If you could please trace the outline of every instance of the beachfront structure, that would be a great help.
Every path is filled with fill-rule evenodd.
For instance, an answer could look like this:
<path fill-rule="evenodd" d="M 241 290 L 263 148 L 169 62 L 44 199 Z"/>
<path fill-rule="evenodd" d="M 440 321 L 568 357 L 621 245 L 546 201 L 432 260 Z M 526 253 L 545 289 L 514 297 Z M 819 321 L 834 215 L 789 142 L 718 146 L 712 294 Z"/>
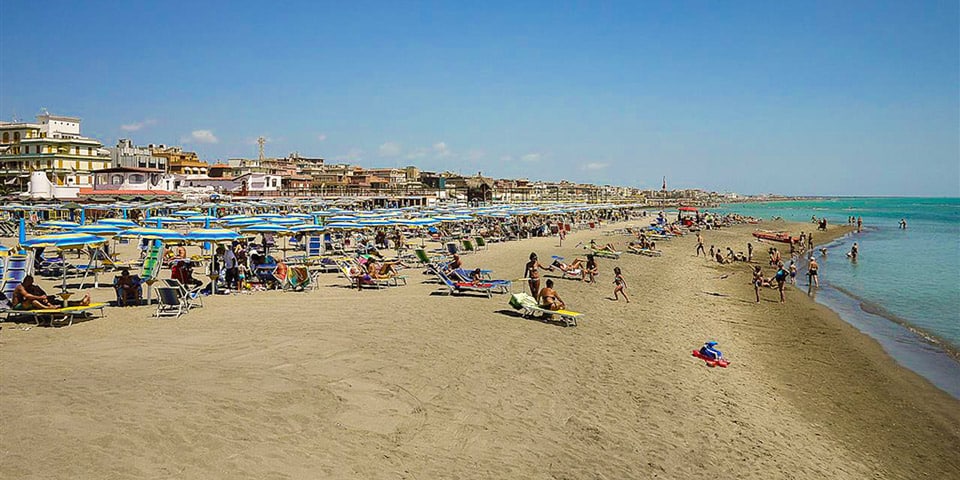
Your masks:
<path fill-rule="evenodd" d="M 94 192 L 112 191 L 119 192 L 127 192 L 168 194 L 173 188 L 173 178 L 160 169 L 133 167 L 114 167 L 94 171 Z"/>
<path fill-rule="evenodd" d="M 79 188 L 91 188 L 94 183 L 90 172 L 110 166 L 109 152 L 102 148 L 101 141 L 81 136 L 80 118 L 49 114 L 45 112 L 36 116 L 36 122 L 0 122 L 0 186 L 11 192 L 33 192 L 38 195 L 53 195 L 53 197 L 36 197 L 41 198 L 73 198 Z M 51 186 L 64 188 L 45 188 L 49 185 L 38 185 L 34 189 L 29 188 L 33 172 L 42 172 Z M 41 183 L 40 176 L 33 176 Z"/>
<path fill-rule="evenodd" d="M 167 168 L 167 172 L 172 174 L 195 175 L 207 175 L 208 171 L 210 165 L 206 162 L 202 161 L 195 152 L 185 151 L 181 146 L 174 146 L 168 147 L 162 144 L 156 146 L 150 145 L 152 155 L 166 160 Z"/>
<path fill-rule="evenodd" d="M 167 157 L 154 155 L 154 150 L 151 146 L 147 147 L 135 146 L 132 140 L 128 139 L 120 139 L 116 146 L 107 149 L 110 153 L 112 167 L 125 167 L 159 169 L 165 172 L 167 169 Z"/>
<path fill-rule="evenodd" d="M 250 172 L 239 176 L 214 178 L 206 176 L 190 176 L 178 175 L 174 177 L 174 190 L 190 189 L 192 191 L 206 191 L 211 194 L 232 195 L 244 197 L 255 196 L 280 196 L 282 176 Z"/>

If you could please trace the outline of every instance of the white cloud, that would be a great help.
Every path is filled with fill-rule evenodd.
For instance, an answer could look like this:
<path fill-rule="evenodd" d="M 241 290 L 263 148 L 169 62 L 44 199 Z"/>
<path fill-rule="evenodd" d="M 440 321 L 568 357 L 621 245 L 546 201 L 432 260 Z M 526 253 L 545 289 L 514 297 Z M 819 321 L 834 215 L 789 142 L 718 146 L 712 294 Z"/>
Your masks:
<path fill-rule="evenodd" d="M 395 157 L 400 155 L 402 151 L 402 147 L 399 143 L 393 142 L 388 141 L 379 146 L 378 152 L 380 157 Z"/>
<path fill-rule="evenodd" d="M 449 148 L 445 142 L 441 141 L 436 143 L 432 146 L 434 152 L 437 157 L 446 157 L 452 154 Z"/>
<path fill-rule="evenodd" d="M 465 159 L 472 161 L 476 161 L 482 159 L 487 155 L 483 150 L 476 149 L 466 152 Z"/>
<path fill-rule="evenodd" d="M 413 160 L 422 158 L 426 156 L 428 152 L 428 150 L 424 148 L 418 148 L 404 155 L 404 158 L 408 160 Z"/>
<path fill-rule="evenodd" d="M 211 130 L 193 130 L 189 136 L 181 138 L 181 143 L 199 143 L 214 144 L 219 142 L 219 139 L 215 136 Z"/>
<path fill-rule="evenodd" d="M 317 135 L 316 139 L 321 142 L 325 141 L 327 139 L 327 135 L 323 133 Z"/>
<path fill-rule="evenodd" d="M 336 155 L 335 160 L 342 162 L 353 162 L 362 159 L 364 154 L 364 150 L 357 148 L 351 148 L 346 154 L 337 156 Z"/>
<path fill-rule="evenodd" d="M 537 162 L 541 160 L 542 156 L 542 154 L 538 153 L 529 153 L 520 157 L 520 160 L 526 162 Z"/>
<path fill-rule="evenodd" d="M 150 119 L 145 120 L 121 125 L 120 129 L 127 132 L 133 132 L 141 130 L 145 127 L 150 126 L 156 124 L 156 120 Z"/>
<path fill-rule="evenodd" d="M 609 165 L 608 163 L 592 162 L 583 165 L 582 168 L 584 170 L 590 170 L 592 171 L 606 169 Z"/>

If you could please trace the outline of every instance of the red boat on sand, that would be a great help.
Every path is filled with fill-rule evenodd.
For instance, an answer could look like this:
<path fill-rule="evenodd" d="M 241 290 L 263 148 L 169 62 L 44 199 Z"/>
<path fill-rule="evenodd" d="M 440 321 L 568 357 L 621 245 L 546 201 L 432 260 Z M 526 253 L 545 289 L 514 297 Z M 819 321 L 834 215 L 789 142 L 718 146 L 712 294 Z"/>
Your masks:
<path fill-rule="evenodd" d="M 799 242 L 799 237 L 792 237 L 786 232 L 775 232 L 758 230 L 758 231 L 753 232 L 753 236 L 759 239 L 785 243 L 794 243 Z"/>

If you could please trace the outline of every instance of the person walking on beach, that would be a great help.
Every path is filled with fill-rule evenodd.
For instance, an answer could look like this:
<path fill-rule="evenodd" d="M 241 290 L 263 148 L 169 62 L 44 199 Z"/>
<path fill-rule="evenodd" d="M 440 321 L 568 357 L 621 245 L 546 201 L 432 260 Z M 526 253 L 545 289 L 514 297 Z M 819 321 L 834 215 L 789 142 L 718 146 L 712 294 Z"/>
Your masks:
<path fill-rule="evenodd" d="M 862 225 L 863 223 L 862 216 L 858 216 L 857 219 L 857 231 L 859 234 L 862 230 Z"/>
<path fill-rule="evenodd" d="M 777 282 L 777 288 L 779 292 L 780 298 L 780 303 L 785 303 L 784 290 L 785 283 L 787 278 L 789 274 L 785 268 L 783 263 L 779 262 L 777 266 L 777 270 L 771 282 L 774 280 Z"/>
<path fill-rule="evenodd" d="M 764 283 L 764 279 L 760 265 L 755 265 L 753 273 L 753 284 L 755 289 L 756 301 L 759 305 L 760 301 L 760 290 Z"/>
<path fill-rule="evenodd" d="M 812 232 L 808 234 L 807 239 L 807 250 L 811 251 L 812 252 L 814 244 L 813 241 L 813 237 Z"/>
<path fill-rule="evenodd" d="M 815 284 L 819 289 L 819 285 L 818 272 L 819 266 L 815 258 L 811 255 L 809 259 L 808 270 L 807 274 L 808 278 L 808 285 Z"/>
<path fill-rule="evenodd" d="M 533 296 L 539 295 L 540 291 L 540 282 L 539 269 L 550 270 L 550 268 L 542 266 L 538 261 L 537 253 L 531 253 L 529 256 L 529 261 L 525 267 L 524 276 L 528 281 L 528 285 Z"/>
<path fill-rule="evenodd" d="M 613 282 L 615 286 L 614 291 L 614 301 L 619 301 L 619 294 L 623 295 L 627 303 L 631 303 L 625 291 L 626 283 L 622 275 L 620 267 L 619 266 L 614 268 L 614 282 Z"/>
<path fill-rule="evenodd" d="M 697 235 L 697 239 L 696 256 L 699 257 L 701 253 L 705 253 L 703 254 L 706 255 L 706 251 L 705 251 L 703 239 L 702 235 L 698 231 Z"/>
<path fill-rule="evenodd" d="M 797 268 L 796 264 L 794 260 L 791 260 L 789 267 L 790 283 L 795 285 L 796 283 Z"/>

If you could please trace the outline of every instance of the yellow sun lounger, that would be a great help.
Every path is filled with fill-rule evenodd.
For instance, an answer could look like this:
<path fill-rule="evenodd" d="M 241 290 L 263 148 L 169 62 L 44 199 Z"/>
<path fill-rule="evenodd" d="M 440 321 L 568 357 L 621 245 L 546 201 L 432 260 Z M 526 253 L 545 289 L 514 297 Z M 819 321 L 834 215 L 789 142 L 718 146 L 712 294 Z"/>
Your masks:
<path fill-rule="evenodd" d="M 53 309 L 15 310 L 10 312 L 11 314 L 32 316 L 39 327 L 41 320 L 45 318 L 49 320 L 49 325 L 53 326 L 55 322 L 68 322 L 67 326 L 72 325 L 74 318 L 78 316 L 86 317 L 90 313 L 97 310 L 99 311 L 99 317 L 103 317 L 103 310 L 107 303 L 90 303 L 92 304 L 65 307 Z"/>
<path fill-rule="evenodd" d="M 550 310 L 541 307 L 531 295 L 524 293 L 517 293 L 512 295 L 509 304 L 514 308 L 522 311 L 524 317 L 536 317 L 538 313 L 541 318 L 550 318 L 550 316 L 557 316 L 567 326 L 577 326 L 578 319 L 585 314 L 567 310 Z"/>

